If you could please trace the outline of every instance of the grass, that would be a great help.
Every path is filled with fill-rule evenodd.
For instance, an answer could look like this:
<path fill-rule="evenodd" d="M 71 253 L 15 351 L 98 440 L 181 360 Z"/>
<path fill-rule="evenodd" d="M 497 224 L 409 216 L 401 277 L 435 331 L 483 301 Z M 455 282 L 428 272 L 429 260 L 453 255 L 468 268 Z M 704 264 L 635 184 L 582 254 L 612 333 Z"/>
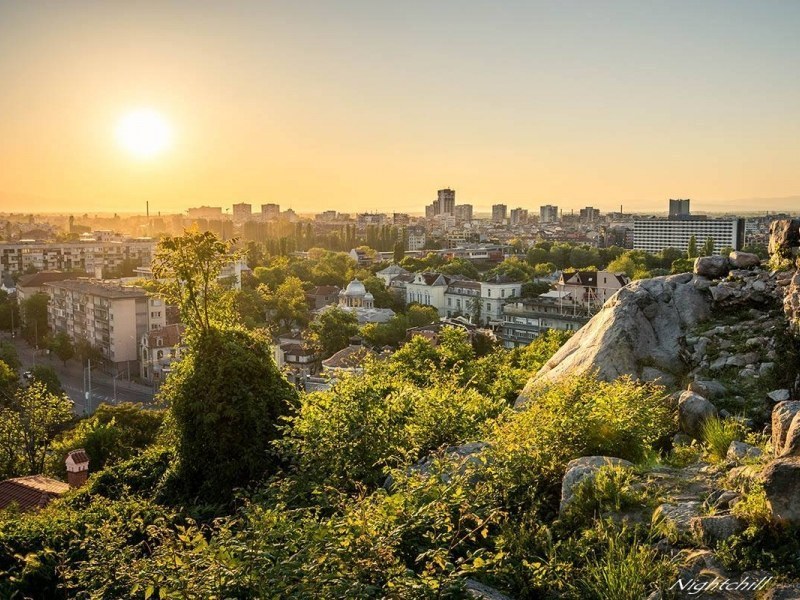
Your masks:
<path fill-rule="evenodd" d="M 743 424 L 738 419 L 725 419 L 713 418 L 707 420 L 704 424 L 702 430 L 702 438 L 706 445 L 711 458 L 720 461 L 725 459 L 731 442 L 736 441 L 741 441 L 745 435 L 745 429 Z"/>
<path fill-rule="evenodd" d="M 577 487 L 566 510 L 565 518 L 569 521 L 582 523 L 587 522 L 607 512 L 619 513 L 631 508 L 646 506 L 649 497 L 643 489 L 634 486 L 633 474 L 630 469 L 616 466 L 606 466 L 599 469 L 593 477 L 589 477 L 582 481 Z"/>

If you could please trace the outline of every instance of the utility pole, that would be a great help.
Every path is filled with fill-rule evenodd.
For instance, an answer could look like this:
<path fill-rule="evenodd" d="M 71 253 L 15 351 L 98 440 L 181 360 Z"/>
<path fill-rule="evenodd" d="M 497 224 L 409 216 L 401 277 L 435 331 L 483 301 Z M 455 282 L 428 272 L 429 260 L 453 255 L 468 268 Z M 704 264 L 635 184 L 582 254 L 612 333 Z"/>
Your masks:
<path fill-rule="evenodd" d="M 91 399 L 92 395 L 91 372 L 91 361 L 90 357 L 87 361 L 87 376 L 88 386 L 86 394 L 87 406 L 87 414 L 91 415 L 91 404 L 92 400 Z"/>

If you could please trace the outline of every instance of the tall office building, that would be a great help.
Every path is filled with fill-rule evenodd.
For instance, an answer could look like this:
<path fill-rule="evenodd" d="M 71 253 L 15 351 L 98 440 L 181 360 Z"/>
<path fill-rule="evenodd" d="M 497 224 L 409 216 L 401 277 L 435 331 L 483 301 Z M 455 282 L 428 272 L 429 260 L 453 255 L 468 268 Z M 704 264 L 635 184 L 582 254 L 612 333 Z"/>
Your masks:
<path fill-rule="evenodd" d="M 669 199 L 669 218 L 676 219 L 685 218 L 690 216 L 690 199 Z"/>
<path fill-rule="evenodd" d="M 592 223 L 598 221 L 600 218 L 600 210 L 592 207 L 586 207 L 580 210 L 580 218 L 581 222 L 586 223 Z"/>
<path fill-rule="evenodd" d="M 507 205 L 503 204 L 496 204 L 492 206 L 492 222 L 497 223 L 504 223 L 507 217 Z"/>
<path fill-rule="evenodd" d="M 553 223 L 558 222 L 558 207 L 554 205 L 545 205 L 540 207 L 540 223 L 542 224 Z"/>
<path fill-rule="evenodd" d="M 469 204 L 463 204 L 455 206 L 455 216 L 457 221 L 469 223 L 473 220 L 473 205 Z"/>

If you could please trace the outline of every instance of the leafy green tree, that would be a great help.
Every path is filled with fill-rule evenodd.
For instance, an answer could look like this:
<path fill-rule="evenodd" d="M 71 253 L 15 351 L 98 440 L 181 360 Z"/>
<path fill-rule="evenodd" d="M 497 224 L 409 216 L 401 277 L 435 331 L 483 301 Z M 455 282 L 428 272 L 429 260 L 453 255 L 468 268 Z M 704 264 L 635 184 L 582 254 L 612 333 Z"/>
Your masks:
<path fill-rule="evenodd" d="M 281 330 L 288 330 L 294 325 L 304 326 L 310 321 L 310 312 L 302 282 L 298 277 L 290 276 L 281 283 L 274 292 L 264 286 L 259 287 L 259 291 L 263 297 L 264 303 L 271 316 L 271 320 L 276 323 Z"/>
<path fill-rule="evenodd" d="M 58 477 L 65 477 L 64 457 L 72 450 L 80 448 L 85 449 L 90 459 L 92 472 L 101 471 L 106 465 L 131 458 L 155 443 L 163 423 L 165 411 L 145 408 L 133 403 L 122 403 L 114 406 L 103 403 L 89 416 L 79 421 L 76 426 L 59 435 L 53 443 L 51 455 L 47 462 L 47 472 Z"/>
<path fill-rule="evenodd" d="M 57 373 L 53 368 L 47 365 L 38 365 L 31 369 L 33 380 L 42 383 L 50 394 L 61 395 L 65 393 L 61 385 L 61 383 Z"/>
<path fill-rule="evenodd" d="M 71 339 L 65 332 L 58 332 L 50 339 L 49 346 L 50 349 L 62 362 L 66 367 L 66 362 L 75 355 L 75 349 Z"/>
<path fill-rule="evenodd" d="M 23 301 L 21 309 L 24 324 L 22 330 L 23 336 L 30 344 L 37 344 L 46 338 L 49 330 L 47 316 L 48 310 L 49 296 L 44 293 L 36 293 Z"/>
<path fill-rule="evenodd" d="M 28 387 L 18 389 L 10 406 L 0 408 L 0 464 L 7 468 L 12 465 L 21 472 L 29 474 L 43 473 L 45 460 L 47 456 L 53 439 L 73 418 L 73 405 L 71 400 L 64 395 L 51 394 L 43 383 L 35 381 Z"/>
<path fill-rule="evenodd" d="M 348 345 L 350 338 L 358 334 L 359 330 L 357 318 L 355 314 L 344 310 L 336 306 L 331 306 L 320 312 L 316 319 L 309 324 L 310 338 L 325 359 Z"/>
<path fill-rule="evenodd" d="M 550 290 L 550 285 L 546 283 L 542 282 L 531 282 L 523 284 L 521 292 L 521 296 L 524 298 L 531 298 L 536 297 Z"/>
<path fill-rule="evenodd" d="M 687 257 L 690 259 L 697 258 L 698 256 L 697 240 L 695 235 L 692 235 L 689 241 L 687 253 Z"/>
<path fill-rule="evenodd" d="M 103 357 L 101 350 L 94 346 L 85 338 L 80 337 L 74 343 L 74 355 L 79 360 L 82 365 L 86 365 L 87 361 L 91 360 L 94 363 L 98 363 L 102 361 Z"/>
<path fill-rule="evenodd" d="M 506 259 L 486 274 L 486 280 L 496 276 L 502 276 L 518 282 L 529 280 L 533 277 L 534 269 L 528 263 L 516 256 L 513 256 Z"/>
<path fill-rule="evenodd" d="M 395 264 L 399 264 L 405 256 L 405 246 L 402 240 L 398 240 L 394 245 L 393 252 L 393 261 Z"/>
<path fill-rule="evenodd" d="M 233 318 L 230 290 L 220 283 L 219 276 L 224 266 L 237 258 L 231 253 L 231 243 L 221 241 L 212 232 L 185 231 L 181 236 L 162 238 L 157 247 L 153 263 L 153 272 L 156 282 L 156 291 L 170 304 L 180 306 L 182 322 L 188 327 L 197 330 L 209 330 L 215 322 L 231 322 Z"/>
<path fill-rule="evenodd" d="M 0 344 L 0 361 L 4 362 L 13 369 L 17 370 L 22 366 L 16 349 L 14 345 L 6 341 L 2 341 Z"/>
<path fill-rule="evenodd" d="M 20 322 L 19 313 L 19 307 L 15 298 L 9 295 L 6 291 L 0 290 L 0 329 L 11 331 L 13 325 L 18 326 Z"/>
<path fill-rule="evenodd" d="M 703 251 L 703 256 L 710 256 L 714 254 L 715 245 L 713 237 L 708 236 L 704 243 L 702 253 Z"/>
<path fill-rule="evenodd" d="M 274 362 L 270 340 L 260 332 L 233 327 L 225 328 L 212 327 L 191 334 L 186 354 L 175 366 L 159 392 L 159 398 L 169 405 L 177 442 L 178 463 L 174 481 L 175 489 L 181 497 L 209 503 L 226 503 L 231 500 L 234 489 L 256 482 L 276 468 L 277 462 L 271 450 L 272 441 L 279 437 L 279 420 L 289 413 L 296 399 L 296 391 L 283 377 Z"/>
<path fill-rule="evenodd" d="M 3 361 L 0 359 L 0 406 L 9 404 L 18 385 L 18 381 L 19 377 L 16 371 Z"/>

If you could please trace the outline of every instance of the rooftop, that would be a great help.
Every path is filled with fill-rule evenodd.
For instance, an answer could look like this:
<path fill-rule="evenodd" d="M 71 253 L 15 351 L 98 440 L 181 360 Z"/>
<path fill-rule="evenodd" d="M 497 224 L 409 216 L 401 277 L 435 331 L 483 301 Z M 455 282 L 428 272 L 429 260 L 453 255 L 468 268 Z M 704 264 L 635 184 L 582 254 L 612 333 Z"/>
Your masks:
<path fill-rule="evenodd" d="M 49 287 L 68 290 L 112 299 L 133 298 L 142 298 L 147 297 L 146 291 L 142 288 L 131 286 L 125 286 L 113 281 L 82 278 L 48 282 L 45 285 Z"/>
<path fill-rule="evenodd" d="M 16 503 L 21 510 L 29 510 L 46 505 L 53 497 L 57 497 L 65 493 L 70 489 L 67 483 L 41 475 L 33 475 L 9 479 L 0 482 L 0 510 Z"/>

